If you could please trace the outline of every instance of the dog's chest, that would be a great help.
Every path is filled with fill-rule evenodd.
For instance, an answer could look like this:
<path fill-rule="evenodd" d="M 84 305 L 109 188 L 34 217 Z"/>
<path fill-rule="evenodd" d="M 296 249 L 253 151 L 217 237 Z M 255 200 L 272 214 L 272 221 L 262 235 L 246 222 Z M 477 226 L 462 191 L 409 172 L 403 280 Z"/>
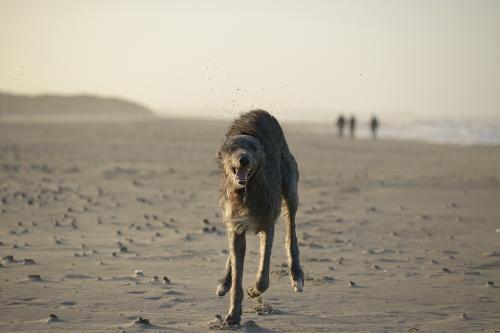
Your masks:
<path fill-rule="evenodd" d="M 229 195 L 228 199 L 225 204 L 225 215 L 226 219 L 244 218 L 250 216 L 250 209 L 245 200 L 244 194 L 238 192 L 234 192 Z"/>
<path fill-rule="evenodd" d="M 273 205 L 272 200 L 265 200 L 265 198 L 245 198 L 240 193 L 236 192 L 227 198 L 230 199 L 225 202 L 224 215 L 226 223 L 229 227 L 235 230 L 239 233 L 245 231 L 255 232 L 256 233 L 265 229 L 269 224 L 274 222 L 278 217 L 280 213 L 280 203 L 279 201 Z"/>

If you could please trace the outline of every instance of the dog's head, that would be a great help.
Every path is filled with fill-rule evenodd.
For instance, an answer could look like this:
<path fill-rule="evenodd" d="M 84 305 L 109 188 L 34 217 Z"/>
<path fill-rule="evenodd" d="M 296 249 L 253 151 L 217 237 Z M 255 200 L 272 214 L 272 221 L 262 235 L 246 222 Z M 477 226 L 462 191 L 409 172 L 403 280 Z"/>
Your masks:
<path fill-rule="evenodd" d="M 263 153 L 262 148 L 259 142 L 255 137 L 248 135 L 235 135 L 227 138 L 218 153 L 219 162 L 225 173 L 227 178 L 234 182 L 235 188 L 241 188 L 245 187 L 260 166 Z"/>

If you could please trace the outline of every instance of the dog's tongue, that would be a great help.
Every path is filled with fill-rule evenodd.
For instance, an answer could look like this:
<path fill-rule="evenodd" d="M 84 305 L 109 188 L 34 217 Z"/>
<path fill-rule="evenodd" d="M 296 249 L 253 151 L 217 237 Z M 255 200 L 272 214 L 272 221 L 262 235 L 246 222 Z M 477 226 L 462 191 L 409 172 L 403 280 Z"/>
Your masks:
<path fill-rule="evenodd" d="M 239 180 L 244 180 L 242 181 L 246 180 L 247 176 L 247 172 L 248 171 L 244 170 L 238 169 L 240 170 L 237 170 L 236 174 L 236 178 Z"/>

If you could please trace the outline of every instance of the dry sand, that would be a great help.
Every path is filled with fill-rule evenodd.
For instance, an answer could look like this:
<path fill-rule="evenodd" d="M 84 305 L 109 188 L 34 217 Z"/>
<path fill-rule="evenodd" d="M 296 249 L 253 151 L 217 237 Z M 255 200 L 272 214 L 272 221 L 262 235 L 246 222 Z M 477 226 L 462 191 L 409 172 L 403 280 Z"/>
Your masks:
<path fill-rule="evenodd" d="M 218 211 L 218 172 L 214 158 L 228 123 L 197 120 L 162 120 L 131 123 L 0 123 L 0 253 L 3 258 L 0 270 L 0 332 L 142 332 L 206 332 L 215 314 L 225 315 L 229 299 L 215 296 L 215 287 L 225 265 L 227 242 Z M 282 221 L 278 225 L 272 261 L 271 286 L 258 307 L 253 300 L 244 300 L 243 322 L 252 321 L 240 330 L 254 332 L 500 332 L 500 147 L 469 147 L 392 141 L 342 140 L 297 124 L 284 126 L 289 145 L 299 163 L 301 204 L 298 215 L 298 234 L 306 280 L 304 293 L 293 293 L 286 272 Z M 253 282 L 257 266 L 257 237 L 249 236 L 244 281 L 246 286 Z"/>

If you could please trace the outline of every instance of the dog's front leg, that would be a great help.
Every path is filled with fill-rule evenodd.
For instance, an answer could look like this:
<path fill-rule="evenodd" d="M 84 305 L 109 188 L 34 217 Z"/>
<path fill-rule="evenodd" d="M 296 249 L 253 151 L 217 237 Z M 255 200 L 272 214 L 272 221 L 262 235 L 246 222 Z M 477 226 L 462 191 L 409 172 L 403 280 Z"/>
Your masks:
<path fill-rule="evenodd" d="M 229 254 L 227 259 L 226 264 L 225 270 L 223 278 L 219 281 L 219 286 L 218 284 L 216 294 L 219 296 L 223 296 L 230 290 L 232 282 L 231 265 L 231 255 Z"/>
<path fill-rule="evenodd" d="M 246 235 L 245 231 L 238 234 L 236 231 L 231 229 L 228 233 L 230 253 L 231 263 L 231 273 L 232 283 L 230 293 L 230 306 L 229 311 L 225 319 L 224 323 L 229 326 L 239 325 L 242 313 L 242 306 L 243 292 L 242 283 L 244 262 L 246 247 Z"/>
<path fill-rule="evenodd" d="M 260 261 L 255 284 L 247 290 L 248 295 L 252 298 L 259 296 L 266 291 L 269 286 L 270 262 L 272 248 L 274 236 L 274 223 L 266 229 L 260 232 Z"/>

